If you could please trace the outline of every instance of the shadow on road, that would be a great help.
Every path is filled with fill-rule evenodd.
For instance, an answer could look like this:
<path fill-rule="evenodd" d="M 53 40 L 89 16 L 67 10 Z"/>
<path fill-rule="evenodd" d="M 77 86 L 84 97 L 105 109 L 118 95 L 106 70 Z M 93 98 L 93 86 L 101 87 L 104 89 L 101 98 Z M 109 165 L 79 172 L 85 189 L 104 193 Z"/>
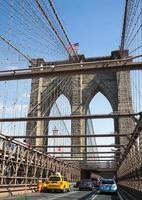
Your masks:
<path fill-rule="evenodd" d="M 77 200 L 91 200 L 91 197 L 95 194 L 97 193 L 93 191 L 94 192 L 91 192 L 83 197 L 82 197 Z"/>
<path fill-rule="evenodd" d="M 100 196 L 103 195 L 110 197 L 109 199 L 112 200 L 119 200 L 118 196 L 116 195 L 118 194 L 113 194 L 103 193 L 99 193 Z"/>

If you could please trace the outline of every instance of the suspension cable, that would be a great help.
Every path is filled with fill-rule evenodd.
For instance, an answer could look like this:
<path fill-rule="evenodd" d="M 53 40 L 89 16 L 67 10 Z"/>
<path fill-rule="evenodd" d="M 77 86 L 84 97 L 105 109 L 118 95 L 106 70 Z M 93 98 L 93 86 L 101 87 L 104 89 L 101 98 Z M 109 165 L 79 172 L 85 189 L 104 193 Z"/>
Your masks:
<path fill-rule="evenodd" d="M 74 54 L 78 59 L 79 60 L 78 56 L 75 51 L 74 48 L 73 48 L 71 43 L 66 32 L 60 19 L 58 15 L 57 10 L 56 10 L 54 5 L 53 2 L 54 1 L 48 0 L 50 5 L 52 9 L 59 24 L 60 25 L 63 32 L 72 50 Z"/>
<path fill-rule="evenodd" d="M 45 18 L 48 22 L 54 32 L 58 38 L 65 49 L 70 57 L 72 57 L 72 56 L 67 48 L 67 47 L 61 37 L 56 29 L 48 16 L 41 5 L 38 0 L 35 0 L 36 3 L 39 9 Z"/>

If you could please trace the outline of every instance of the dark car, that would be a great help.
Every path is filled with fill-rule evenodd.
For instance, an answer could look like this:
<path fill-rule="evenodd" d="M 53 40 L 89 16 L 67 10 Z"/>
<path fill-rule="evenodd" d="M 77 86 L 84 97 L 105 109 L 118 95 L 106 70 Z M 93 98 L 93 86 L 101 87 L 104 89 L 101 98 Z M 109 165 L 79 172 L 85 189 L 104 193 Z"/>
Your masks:
<path fill-rule="evenodd" d="M 91 180 L 89 179 L 83 179 L 85 180 L 81 180 L 79 187 L 79 190 L 93 190 L 93 184 Z"/>
<path fill-rule="evenodd" d="M 93 178 L 91 179 L 93 184 L 95 188 L 99 188 L 100 184 L 100 179 L 98 178 Z"/>

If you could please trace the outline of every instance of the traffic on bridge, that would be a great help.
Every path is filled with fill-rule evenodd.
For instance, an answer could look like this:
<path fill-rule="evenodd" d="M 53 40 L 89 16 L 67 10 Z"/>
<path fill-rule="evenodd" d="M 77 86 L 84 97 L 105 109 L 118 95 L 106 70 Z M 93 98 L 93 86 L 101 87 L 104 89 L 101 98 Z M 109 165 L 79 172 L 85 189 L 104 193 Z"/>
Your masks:
<path fill-rule="evenodd" d="M 0 0 L 0 199 L 5 200 L 104 200 L 142 200 L 142 195 L 142 0 L 95 0 L 85 1 L 77 0 L 10 0 Z"/>

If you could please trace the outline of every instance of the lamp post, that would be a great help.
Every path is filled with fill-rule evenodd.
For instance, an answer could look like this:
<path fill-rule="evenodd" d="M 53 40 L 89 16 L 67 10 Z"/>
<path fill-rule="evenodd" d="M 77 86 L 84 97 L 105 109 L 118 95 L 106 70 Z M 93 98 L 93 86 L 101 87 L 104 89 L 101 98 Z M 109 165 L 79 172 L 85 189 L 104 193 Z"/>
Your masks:
<path fill-rule="evenodd" d="M 59 131 L 56 127 L 56 125 L 52 131 L 53 132 L 53 136 L 59 135 L 58 134 L 58 130 Z M 56 139 L 55 141 L 56 138 L 54 138 L 54 150 L 53 148 L 54 155 L 53 155 L 55 158 L 55 143 Z"/>

